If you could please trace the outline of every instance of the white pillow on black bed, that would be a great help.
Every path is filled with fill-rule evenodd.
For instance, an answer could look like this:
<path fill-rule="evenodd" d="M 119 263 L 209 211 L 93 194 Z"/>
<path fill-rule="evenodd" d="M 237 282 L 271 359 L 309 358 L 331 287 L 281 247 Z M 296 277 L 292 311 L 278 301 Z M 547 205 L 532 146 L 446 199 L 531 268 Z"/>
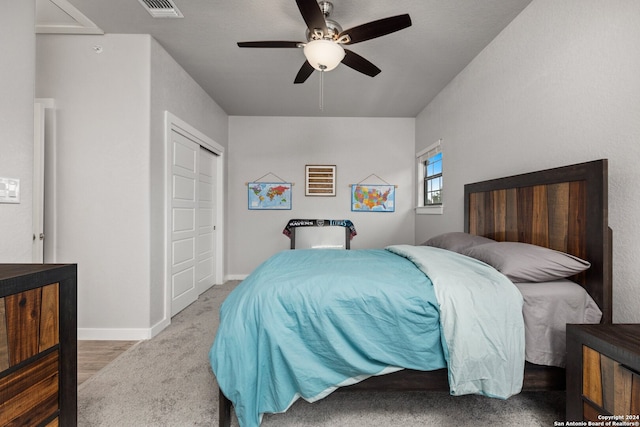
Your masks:
<path fill-rule="evenodd" d="M 472 257 L 492 266 L 508 277 L 513 283 L 526 282 L 544 282 L 569 277 L 590 268 L 590 263 L 573 255 L 539 246 L 517 242 L 495 242 L 476 246 L 466 249 L 463 254 Z"/>
<path fill-rule="evenodd" d="M 462 232 L 449 232 L 431 238 L 421 245 L 435 247 L 448 250 L 455 252 L 462 253 L 466 250 L 479 245 L 496 242 L 494 240 L 484 237 Z"/>

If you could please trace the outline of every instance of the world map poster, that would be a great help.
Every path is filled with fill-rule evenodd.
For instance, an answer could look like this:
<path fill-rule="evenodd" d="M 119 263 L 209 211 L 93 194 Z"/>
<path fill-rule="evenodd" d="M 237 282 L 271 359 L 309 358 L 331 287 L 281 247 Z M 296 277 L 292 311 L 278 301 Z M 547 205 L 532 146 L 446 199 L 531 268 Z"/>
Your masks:
<path fill-rule="evenodd" d="M 251 210 L 289 210 L 292 208 L 291 197 L 291 190 L 292 184 L 280 182 L 278 183 L 254 182 L 248 183 L 248 208 Z"/>
<path fill-rule="evenodd" d="M 395 185 L 377 185 L 355 184 L 351 186 L 352 190 L 352 211 L 373 212 L 395 212 Z"/>

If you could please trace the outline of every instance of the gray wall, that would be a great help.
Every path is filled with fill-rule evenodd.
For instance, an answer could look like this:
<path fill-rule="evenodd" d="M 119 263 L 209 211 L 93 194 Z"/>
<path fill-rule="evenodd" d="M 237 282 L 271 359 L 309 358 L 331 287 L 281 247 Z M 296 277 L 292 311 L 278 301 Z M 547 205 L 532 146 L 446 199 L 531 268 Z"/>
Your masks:
<path fill-rule="evenodd" d="M 136 339 L 148 337 L 153 327 L 166 319 L 164 296 L 164 177 L 164 110 L 168 109 L 224 146 L 227 138 L 227 116 L 149 35 L 110 35 L 101 36 L 43 35 L 37 37 L 38 56 L 37 97 L 55 98 L 57 108 L 58 174 L 57 180 L 58 234 L 57 262 L 78 262 L 79 287 L 78 294 L 79 338 Z M 104 48 L 99 55 L 92 49 L 97 44 Z"/>
<path fill-rule="evenodd" d="M 414 118 L 320 118 L 298 117 L 244 117 L 232 116 L 229 120 L 228 218 L 229 226 L 228 243 L 228 274 L 233 277 L 246 275 L 269 256 L 281 250 L 288 249 L 290 241 L 281 233 L 288 220 L 293 218 L 352 219 L 359 234 L 352 240 L 352 248 L 377 248 L 396 243 L 414 243 L 414 181 L 413 166 L 414 160 L 415 122 Z M 374 173 L 385 181 L 396 185 L 396 211 L 392 213 L 351 212 L 349 185 L 357 183 Z M 264 211 L 248 210 L 247 182 L 255 180 L 270 172 L 293 184 L 292 211 Z M 337 197 L 305 197 L 305 164 L 328 164 L 337 166 Z M 370 184 L 384 183 L 374 177 L 365 181 Z M 277 181 L 272 175 L 266 178 Z"/>
<path fill-rule="evenodd" d="M 614 322 L 640 322 L 639 264 L 636 259 L 640 249 L 640 231 L 637 226 L 640 209 L 640 167 L 640 56 L 637 49 L 640 36 L 640 1 L 562 0 L 534 0 L 486 49 L 437 96 L 416 119 L 416 151 L 424 148 L 439 138 L 443 139 L 445 182 L 444 216 L 416 216 L 416 242 L 442 232 L 463 229 L 463 184 L 513 174 L 603 158 L 609 158 L 609 221 L 614 233 Z"/>
<path fill-rule="evenodd" d="M 58 106 L 62 194 L 59 205 L 65 219 L 59 234 L 69 233 L 59 261 L 80 262 L 80 319 L 82 328 L 150 328 L 159 316 L 160 280 L 157 235 L 165 211 L 158 212 L 159 194 L 155 186 L 161 163 L 159 118 L 164 107 L 229 149 L 227 275 L 245 275 L 273 252 L 289 247 L 280 231 L 289 217 L 348 217 L 355 221 L 359 234 L 353 241 L 354 248 L 418 242 L 441 232 L 463 229 L 462 186 L 468 182 L 606 157 L 610 162 L 610 223 L 614 231 L 614 321 L 640 322 L 638 287 L 640 234 L 636 225 L 640 204 L 638 161 L 640 157 L 640 56 L 636 54 L 640 31 L 640 3 L 634 0 L 562 0 L 535 0 L 415 119 L 370 119 L 235 117 L 228 118 L 211 99 L 207 100 L 159 46 L 145 36 L 103 36 L 39 36 L 37 97 L 55 97 Z M 35 64 L 34 3 L 22 0 L 9 0 L 0 19 L 0 43 L 2 50 L 0 114 L 0 176 L 17 176 L 23 185 L 21 205 L 0 205 L 0 262 L 29 262 L 31 258 L 31 182 Z M 444 215 L 414 216 L 414 154 L 442 137 L 445 156 L 446 194 Z M 353 214 L 348 207 L 348 186 L 373 173 L 399 186 L 396 214 Z M 245 183 L 271 171 L 294 182 L 293 211 L 247 211 Z M 304 197 L 304 167 L 306 163 L 338 164 L 338 196 L 332 199 Z M 98 56 L 92 50 L 93 38 L 127 45 L 114 64 L 109 49 Z M 131 247 L 115 242 L 113 222 L 132 221 L 121 234 Z M 177 86 L 190 100 L 172 92 L 174 78 L 183 79 Z M 74 42 L 41 42 L 45 38 L 73 37 Z M 121 148 L 129 142 L 135 146 L 133 154 Z M 123 306 L 123 294 L 136 296 Z M 131 260 L 119 252 L 124 246 Z M 115 191 L 118 186 L 134 193 Z M 134 207 L 140 213 L 127 214 Z"/>
<path fill-rule="evenodd" d="M 33 144 L 34 130 L 33 113 L 34 109 L 35 45 L 35 5 L 34 1 L 14 0 L 2 1 L 3 8 L 0 17 L 0 94 L 0 171 L 0 177 L 20 179 L 21 193 L 21 202 L 17 204 L 0 204 L 0 262 L 31 263 L 32 233 L 32 206 Z"/>

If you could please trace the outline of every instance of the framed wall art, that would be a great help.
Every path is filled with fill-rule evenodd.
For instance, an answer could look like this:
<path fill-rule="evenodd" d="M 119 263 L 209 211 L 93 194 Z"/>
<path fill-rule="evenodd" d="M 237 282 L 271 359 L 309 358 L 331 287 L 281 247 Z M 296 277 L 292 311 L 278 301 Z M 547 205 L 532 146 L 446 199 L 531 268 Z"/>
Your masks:
<path fill-rule="evenodd" d="M 292 210 L 292 193 L 291 189 L 293 184 L 285 182 L 247 182 L 248 190 L 248 210 Z"/>
<path fill-rule="evenodd" d="M 305 196 L 336 196 L 336 165 L 306 165 L 305 168 Z"/>
<path fill-rule="evenodd" d="M 351 184 L 351 210 L 355 212 L 395 212 L 395 186 L 388 184 L 379 185 L 375 184 Z"/>

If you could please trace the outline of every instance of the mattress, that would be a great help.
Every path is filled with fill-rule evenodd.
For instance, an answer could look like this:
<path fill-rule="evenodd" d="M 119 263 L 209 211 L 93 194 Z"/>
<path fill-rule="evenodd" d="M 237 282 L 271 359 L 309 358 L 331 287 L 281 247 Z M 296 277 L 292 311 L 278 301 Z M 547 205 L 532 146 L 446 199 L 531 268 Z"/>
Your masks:
<path fill-rule="evenodd" d="M 561 279 L 555 281 L 531 283 L 515 283 L 524 298 L 523 315 L 525 326 L 525 358 L 528 362 L 540 365 L 565 367 L 566 361 L 566 323 L 600 323 L 602 312 L 583 287 L 567 279 Z"/>

